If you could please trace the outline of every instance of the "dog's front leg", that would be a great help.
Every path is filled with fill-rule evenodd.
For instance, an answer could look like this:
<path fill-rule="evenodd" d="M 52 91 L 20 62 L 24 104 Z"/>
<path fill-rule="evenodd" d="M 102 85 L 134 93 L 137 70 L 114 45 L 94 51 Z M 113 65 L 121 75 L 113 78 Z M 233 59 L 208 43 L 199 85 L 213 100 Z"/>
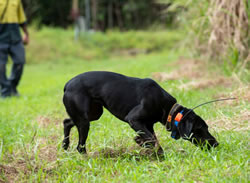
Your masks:
<path fill-rule="evenodd" d="M 147 127 L 152 134 L 154 135 L 155 143 L 155 147 L 157 150 L 157 154 L 159 155 L 163 155 L 164 153 L 164 152 L 161 146 L 160 145 L 155 133 L 153 126 L 153 124 L 149 124 L 148 126 L 147 124 Z"/>
<path fill-rule="evenodd" d="M 140 119 L 147 119 L 146 115 L 147 117 L 148 112 L 147 112 L 142 104 L 140 104 L 132 109 L 125 118 L 126 121 L 130 124 L 131 128 L 135 130 L 138 134 L 135 138 L 136 143 L 140 145 L 141 146 L 148 148 L 155 148 L 157 143 L 158 148 L 157 153 L 158 154 L 162 154 L 163 152 L 163 151 L 158 142 L 156 136 L 154 132 L 153 125 L 155 123 L 148 123 Z"/>
<path fill-rule="evenodd" d="M 140 119 L 142 119 L 146 118 L 147 111 L 145 111 L 143 104 L 140 104 L 132 109 L 125 118 L 126 121 L 130 124 L 131 128 L 135 130 L 138 133 L 139 137 L 138 135 L 135 139 L 136 143 L 140 145 L 141 146 L 147 146 L 150 144 L 154 145 L 155 141 L 153 133 L 144 125 L 147 124 Z"/>
<path fill-rule="evenodd" d="M 132 129 L 134 129 L 138 134 L 139 135 L 135 137 L 135 139 L 136 143 L 140 145 L 141 146 L 148 148 L 153 148 L 155 146 L 156 140 L 154 136 L 146 127 L 146 126 L 141 123 L 142 122 L 136 121 L 130 121 L 129 123 Z"/>
<path fill-rule="evenodd" d="M 150 140 L 147 140 L 143 138 L 140 136 L 139 135 L 134 138 L 135 142 L 142 147 L 151 148 L 155 147 L 158 155 L 163 155 L 164 153 L 164 152 L 158 141 L 157 137 L 156 136 L 154 132 L 153 136 L 154 134 L 154 139 Z"/>

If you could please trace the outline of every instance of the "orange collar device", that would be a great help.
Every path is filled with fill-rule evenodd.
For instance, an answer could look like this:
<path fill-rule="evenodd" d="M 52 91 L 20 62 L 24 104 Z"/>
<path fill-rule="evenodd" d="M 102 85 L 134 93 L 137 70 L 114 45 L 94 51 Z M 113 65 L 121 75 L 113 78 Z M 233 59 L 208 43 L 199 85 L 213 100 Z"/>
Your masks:
<path fill-rule="evenodd" d="M 183 110 L 177 114 L 175 118 L 175 126 L 177 127 L 179 123 L 183 117 L 183 112 L 185 111 Z"/>
<path fill-rule="evenodd" d="M 183 118 L 183 114 L 184 110 L 181 110 L 183 111 L 177 113 L 175 116 L 175 118 L 174 115 L 174 113 L 182 107 L 181 105 L 176 103 L 176 104 L 173 105 L 171 109 L 167 118 L 166 127 L 168 131 L 172 131 L 171 137 L 177 140 L 176 138 L 177 130 L 178 132 L 177 128 L 180 122 Z M 172 126 L 172 119 L 174 117 L 174 121 L 174 126 Z"/>
<path fill-rule="evenodd" d="M 167 130 L 171 131 L 171 127 L 172 129 L 171 124 L 174 113 L 182 106 L 179 104 L 175 103 L 172 107 L 167 118 L 166 126 Z M 180 123 L 181 118 L 182 120 L 183 114 L 178 113 L 175 118 L 175 121 L 179 121 Z"/>

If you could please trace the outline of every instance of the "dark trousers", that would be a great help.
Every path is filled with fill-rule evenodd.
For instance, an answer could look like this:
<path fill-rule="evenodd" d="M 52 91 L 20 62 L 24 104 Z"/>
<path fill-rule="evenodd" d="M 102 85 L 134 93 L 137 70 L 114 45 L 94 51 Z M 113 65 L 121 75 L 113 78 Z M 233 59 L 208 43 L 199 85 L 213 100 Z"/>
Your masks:
<path fill-rule="evenodd" d="M 1 94 L 3 97 L 10 96 L 14 93 L 14 94 L 17 93 L 17 89 L 16 89 L 18 85 L 22 75 L 23 69 L 25 62 L 25 52 L 24 47 L 22 41 L 20 41 L 16 43 L 0 43 L 0 78 Z M 6 75 L 6 66 L 8 58 L 8 54 L 12 59 L 13 63 L 10 77 L 8 78 Z"/>

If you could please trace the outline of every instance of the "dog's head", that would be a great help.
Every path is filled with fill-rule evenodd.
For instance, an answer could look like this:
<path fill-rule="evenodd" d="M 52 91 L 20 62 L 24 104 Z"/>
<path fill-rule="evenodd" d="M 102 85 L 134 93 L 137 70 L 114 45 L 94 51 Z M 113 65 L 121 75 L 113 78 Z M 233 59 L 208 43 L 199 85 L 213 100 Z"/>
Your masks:
<path fill-rule="evenodd" d="M 208 130 L 208 126 L 203 119 L 192 111 L 187 110 L 189 109 L 184 109 L 184 114 L 183 112 L 184 117 L 179 122 L 176 127 L 176 123 L 172 120 L 172 135 L 175 139 L 179 139 L 180 137 L 191 142 L 197 146 L 199 146 L 202 148 L 206 147 L 204 148 L 210 149 L 211 147 L 215 147 L 219 144 L 215 138 L 210 134 Z M 185 117 L 185 115 L 188 111 L 188 113 Z"/>

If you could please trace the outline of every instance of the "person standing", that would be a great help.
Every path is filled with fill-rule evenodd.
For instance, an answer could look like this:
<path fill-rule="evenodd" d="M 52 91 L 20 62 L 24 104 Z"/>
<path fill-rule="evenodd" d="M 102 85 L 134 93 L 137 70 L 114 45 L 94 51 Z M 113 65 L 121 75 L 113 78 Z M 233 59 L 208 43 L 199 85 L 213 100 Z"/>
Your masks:
<path fill-rule="evenodd" d="M 72 0 L 72 4 L 71 15 L 72 20 L 75 22 L 75 41 L 77 41 L 78 40 L 81 33 L 86 31 L 86 25 L 85 18 L 81 15 L 80 14 L 79 8 L 79 4 L 78 0 Z"/>
<path fill-rule="evenodd" d="M 20 80 L 22 75 L 25 62 L 25 52 L 24 45 L 27 45 L 29 42 L 29 35 L 27 27 L 26 18 L 23 8 L 21 0 L 1 0 L 0 3 L 0 79 L 1 93 L 1 97 L 19 96 L 17 89 Z M 10 78 L 7 78 L 6 73 L 6 65 L 8 58 L 9 55 L 13 62 Z M 24 33 L 23 39 L 20 32 L 20 31 L 20 26 Z"/>

